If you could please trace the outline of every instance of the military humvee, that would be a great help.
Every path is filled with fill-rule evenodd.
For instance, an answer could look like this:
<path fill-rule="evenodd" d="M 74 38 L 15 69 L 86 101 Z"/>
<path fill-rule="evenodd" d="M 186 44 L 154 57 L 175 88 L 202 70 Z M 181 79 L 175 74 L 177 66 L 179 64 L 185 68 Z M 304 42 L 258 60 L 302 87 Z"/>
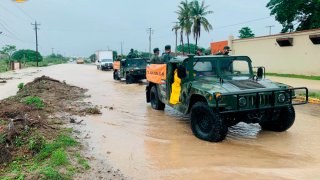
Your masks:
<path fill-rule="evenodd" d="M 280 132 L 285 131 L 291 127 L 295 120 L 295 113 L 293 105 L 307 104 L 308 100 L 308 90 L 306 87 L 294 88 L 284 84 L 275 82 L 265 79 L 265 68 L 259 67 L 255 76 L 250 58 L 246 56 L 224 56 L 198 56 L 178 57 L 171 60 L 166 66 L 166 78 L 156 83 L 149 80 L 149 74 L 154 75 L 162 74 L 147 68 L 147 75 L 148 83 L 146 89 L 146 98 L 148 103 L 151 102 L 152 109 L 163 110 L 168 105 L 185 114 L 190 114 L 191 128 L 195 136 L 203 140 L 217 142 L 224 140 L 228 131 L 228 127 L 235 125 L 240 122 L 251 123 L 259 123 L 262 129 Z M 294 101 L 296 91 L 303 91 L 306 96 L 304 101 Z M 173 89 L 173 84 L 176 79 L 175 75 L 181 79 L 180 88 Z M 170 96 L 178 96 L 178 103 L 174 104 L 170 104 Z M 178 89 L 178 93 L 172 95 L 172 92 L 177 92 Z"/>
<path fill-rule="evenodd" d="M 125 78 L 127 84 L 130 84 L 139 80 L 145 79 L 146 77 L 146 59 L 140 58 L 127 58 L 129 59 L 124 59 L 120 61 L 115 61 L 114 64 L 114 71 L 113 76 L 114 80 L 121 80 L 121 78 Z"/>

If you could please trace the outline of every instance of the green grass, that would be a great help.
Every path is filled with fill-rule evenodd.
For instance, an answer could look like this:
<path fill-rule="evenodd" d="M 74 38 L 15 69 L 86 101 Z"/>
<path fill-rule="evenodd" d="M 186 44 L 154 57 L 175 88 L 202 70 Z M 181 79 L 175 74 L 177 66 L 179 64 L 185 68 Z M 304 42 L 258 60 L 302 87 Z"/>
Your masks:
<path fill-rule="evenodd" d="M 69 162 L 67 155 L 67 154 L 63 148 L 61 148 L 59 149 L 54 151 L 51 156 L 50 160 L 50 164 L 53 166 L 56 166 L 67 165 Z"/>
<path fill-rule="evenodd" d="M 308 76 L 304 75 L 290 74 L 286 74 L 270 73 L 266 73 L 267 76 L 275 76 L 280 77 L 295 78 L 303 79 L 312 80 L 320 80 L 320 76 Z"/>
<path fill-rule="evenodd" d="M 78 162 L 83 168 L 87 170 L 90 169 L 90 165 L 89 165 L 87 160 L 80 155 L 81 154 L 77 152 L 76 154 L 75 152 L 76 159 L 77 157 Z"/>
<path fill-rule="evenodd" d="M 71 128 L 67 128 L 61 130 L 59 135 L 52 140 L 45 140 L 43 136 L 39 135 L 39 132 L 34 132 L 34 135 L 25 142 L 24 143 L 26 147 L 30 150 L 35 150 L 39 152 L 32 157 L 24 155 L 19 158 L 15 158 L 14 161 L 7 165 L 5 169 L 0 169 L 0 174 L 4 174 L 0 179 L 23 179 L 33 177 L 40 177 L 40 179 L 53 179 L 57 180 L 62 179 L 71 179 L 75 173 L 81 172 L 90 168 L 90 167 L 86 159 L 82 157 L 80 153 L 78 153 L 76 149 L 80 148 L 80 143 L 75 140 L 71 136 L 73 129 Z M 38 143 L 39 140 L 42 143 Z"/>
<path fill-rule="evenodd" d="M 309 97 L 312 98 L 320 99 L 320 92 L 309 92 Z M 299 93 L 298 95 L 303 96 L 307 95 L 304 93 Z"/>
<path fill-rule="evenodd" d="M 23 103 L 25 103 L 27 105 L 33 105 L 38 109 L 43 109 L 44 107 L 44 103 L 42 99 L 38 97 L 34 96 L 28 96 L 30 97 L 26 97 L 23 101 Z"/>

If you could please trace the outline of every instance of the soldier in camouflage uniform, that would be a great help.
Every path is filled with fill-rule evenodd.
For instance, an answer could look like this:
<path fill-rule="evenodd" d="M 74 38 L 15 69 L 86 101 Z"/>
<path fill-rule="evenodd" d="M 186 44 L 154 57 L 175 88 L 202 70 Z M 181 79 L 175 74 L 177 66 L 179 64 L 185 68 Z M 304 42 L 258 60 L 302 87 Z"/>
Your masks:
<path fill-rule="evenodd" d="M 131 49 L 127 57 L 130 58 L 137 58 L 138 56 L 134 51 L 134 49 Z"/>
<path fill-rule="evenodd" d="M 171 46 L 170 45 L 166 45 L 165 48 L 165 53 L 162 54 L 162 59 L 163 63 L 168 63 L 173 57 L 171 54 Z"/>
<path fill-rule="evenodd" d="M 150 61 L 151 64 L 163 64 L 163 63 L 159 56 L 159 48 L 154 48 L 153 51 L 154 53 L 151 58 Z"/>

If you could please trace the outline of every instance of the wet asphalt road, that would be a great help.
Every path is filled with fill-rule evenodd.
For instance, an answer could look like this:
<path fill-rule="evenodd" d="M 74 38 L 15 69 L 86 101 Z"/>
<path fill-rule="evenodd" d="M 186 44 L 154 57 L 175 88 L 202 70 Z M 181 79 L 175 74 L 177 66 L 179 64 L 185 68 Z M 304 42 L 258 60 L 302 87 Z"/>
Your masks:
<path fill-rule="evenodd" d="M 320 105 L 305 105 L 296 107 L 296 121 L 292 128 L 286 132 L 280 133 L 261 131 L 259 125 L 241 123 L 234 127 L 230 128 L 226 140 L 221 143 L 212 143 L 201 141 L 192 135 L 188 118 L 167 107 L 165 111 L 155 111 L 145 101 L 145 86 L 143 82 L 136 84 L 127 85 L 123 82 L 112 80 L 112 71 L 97 71 L 95 66 L 85 65 L 67 64 L 42 68 L 40 72 L 34 69 L 25 70 L 15 74 L 6 74 L 4 75 L 17 77 L 6 84 L 0 84 L 0 99 L 16 94 L 18 82 L 27 82 L 41 75 L 46 75 L 80 87 L 87 88 L 91 98 L 87 99 L 97 105 L 101 105 L 103 114 L 98 116 L 85 117 L 85 126 L 81 127 L 83 131 L 89 132 L 90 136 L 87 142 L 91 148 L 89 153 L 97 158 L 106 159 L 112 166 L 121 170 L 126 176 L 135 179 L 225 179 L 229 178 L 246 179 L 318 179 L 320 175 L 320 116 Z"/>

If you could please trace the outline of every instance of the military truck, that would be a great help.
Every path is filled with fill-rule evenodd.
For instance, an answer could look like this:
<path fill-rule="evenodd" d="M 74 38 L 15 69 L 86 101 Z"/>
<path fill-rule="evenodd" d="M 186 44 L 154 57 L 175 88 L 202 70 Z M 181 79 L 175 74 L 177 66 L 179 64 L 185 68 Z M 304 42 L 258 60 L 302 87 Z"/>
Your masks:
<path fill-rule="evenodd" d="M 114 69 L 113 76 L 114 80 L 120 80 L 123 78 L 127 79 L 126 80 L 126 83 L 129 84 L 133 83 L 139 80 L 145 79 L 146 77 L 146 68 L 147 62 L 146 64 L 146 59 L 140 58 L 130 58 L 126 59 L 122 59 L 121 61 L 115 61 L 113 67 L 114 65 Z"/>
<path fill-rule="evenodd" d="M 148 83 L 146 89 L 146 98 L 148 103 L 151 103 L 152 108 L 158 110 L 164 110 L 165 104 L 184 114 L 190 114 L 191 126 L 192 131 L 196 137 L 205 141 L 218 142 L 224 140 L 228 131 L 228 127 L 233 126 L 240 122 L 251 123 L 259 123 L 262 129 L 279 132 L 285 131 L 291 127 L 295 120 L 295 113 L 293 105 L 307 104 L 308 100 L 308 89 L 305 87 L 296 88 L 280 83 L 271 81 L 265 78 L 265 67 L 258 67 L 255 75 L 251 59 L 246 56 L 216 56 L 197 56 L 179 57 L 172 59 L 169 63 L 161 66 L 166 66 L 165 76 L 159 81 L 155 81 L 152 76 L 157 75 L 163 75 L 164 73 L 153 70 L 151 66 L 147 70 L 147 77 Z M 295 101 L 297 91 L 301 92 L 306 95 L 303 101 Z M 171 102 L 173 97 L 176 98 L 176 102 Z"/>

